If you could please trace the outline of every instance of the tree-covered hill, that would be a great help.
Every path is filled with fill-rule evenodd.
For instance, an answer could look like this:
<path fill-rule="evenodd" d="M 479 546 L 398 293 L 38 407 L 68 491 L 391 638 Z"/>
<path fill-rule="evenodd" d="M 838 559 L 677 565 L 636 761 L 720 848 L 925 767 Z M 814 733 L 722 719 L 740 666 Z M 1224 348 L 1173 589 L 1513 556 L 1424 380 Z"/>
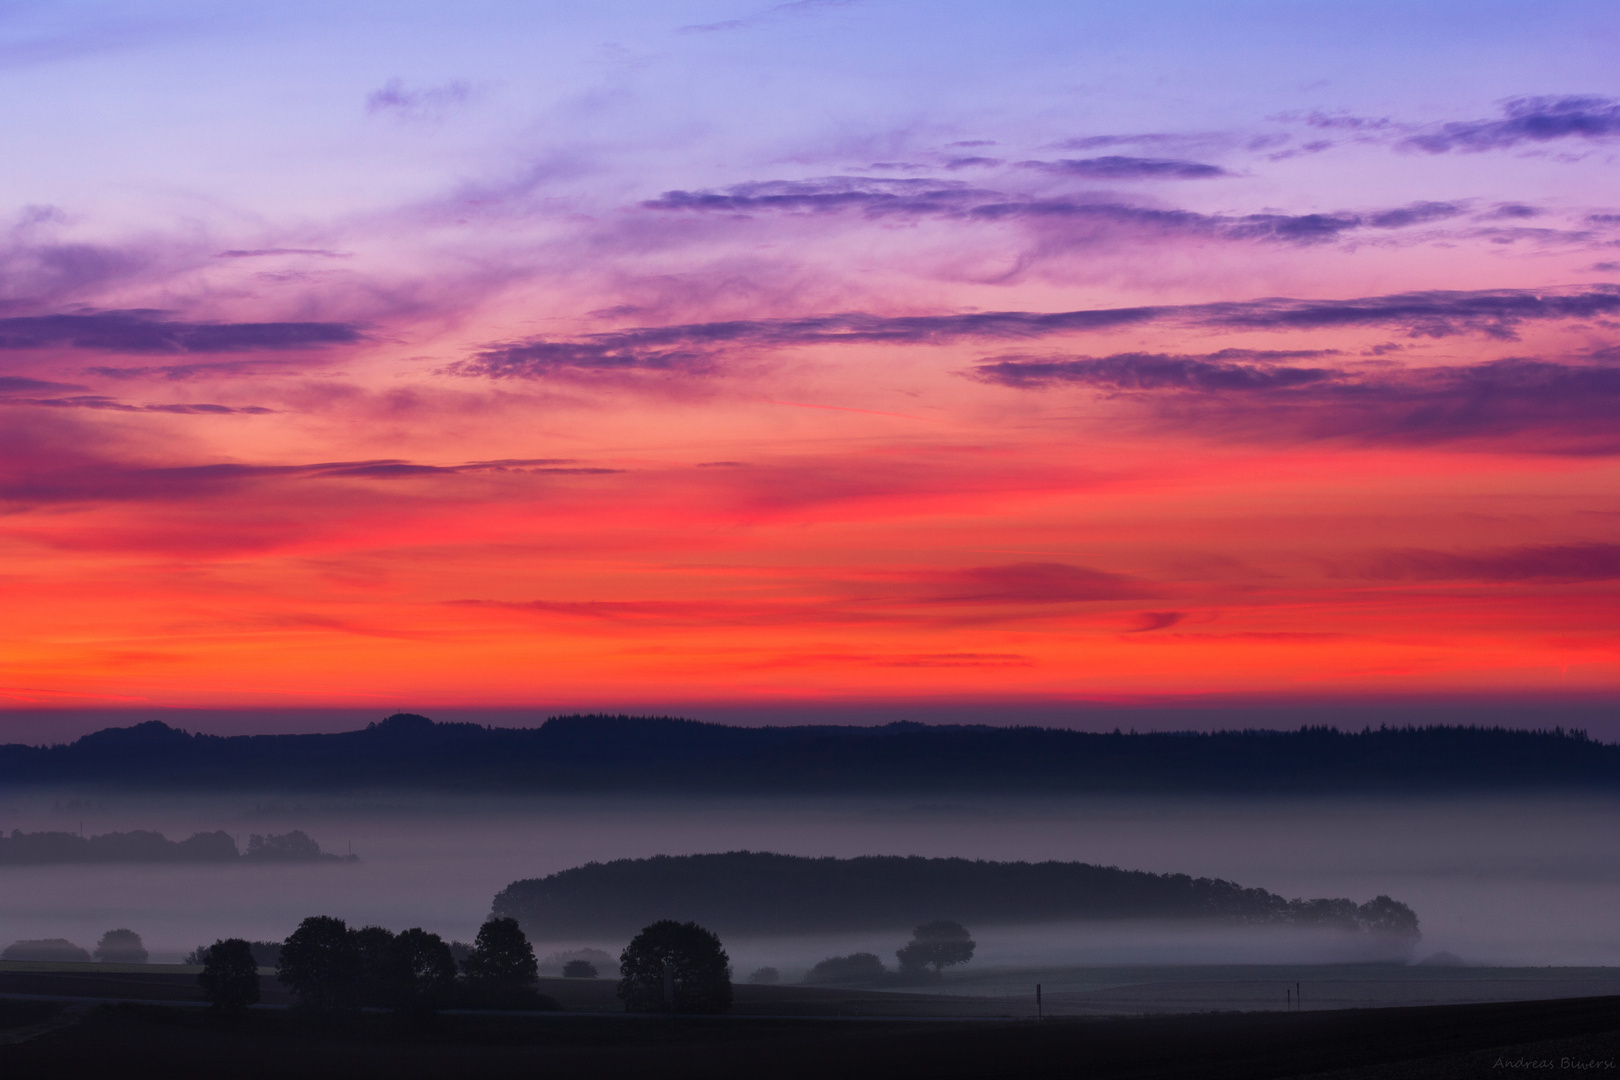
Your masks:
<path fill-rule="evenodd" d="M 1417 942 L 1418 918 L 1406 905 L 1382 896 L 1359 905 L 1348 899 L 1294 900 L 1224 880 L 1127 870 L 1075 862 L 998 862 L 948 858 L 871 856 L 849 859 L 804 857 L 744 851 L 595 862 L 544 877 L 513 882 L 494 897 L 493 914 L 517 918 L 530 936 L 546 940 L 623 936 L 659 918 L 695 921 L 723 933 L 804 933 L 905 928 L 936 919 L 951 919 L 972 925 L 1115 919 L 1199 919 L 1242 924 L 1320 927 L 1386 938 L 1396 944 Z"/>

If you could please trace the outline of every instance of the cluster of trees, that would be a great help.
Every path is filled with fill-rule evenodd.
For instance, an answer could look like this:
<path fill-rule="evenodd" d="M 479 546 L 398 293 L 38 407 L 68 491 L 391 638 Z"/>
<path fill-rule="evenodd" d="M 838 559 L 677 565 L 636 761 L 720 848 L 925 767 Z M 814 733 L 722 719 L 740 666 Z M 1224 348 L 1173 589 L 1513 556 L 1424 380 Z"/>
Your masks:
<path fill-rule="evenodd" d="M 359 861 L 357 856 L 326 853 L 315 840 L 300 830 L 295 829 L 286 834 L 250 834 L 247 849 L 242 855 L 243 859 L 267 862 L 329 861 Z"/>
<path fill-rule="evenodd" d="M 22 865 L 123 862 L 170 863 L 329 861 L 334 862 L 358 862 L 358 856 L 325 853 L 317 842 L 299 829 L 286 834 L 250 835 L 246 852 L 240 852 L 234 838 L 224 831 L 200 832 L 182 841 L 170 841 L 160 832 L 145 830 L 110 833 L 87 837 L 67 832 L 43 832 L 25 833 L 14 829 L 9 836 L 0 835 L 0 865 Z"/>
<path fill-rule="evenodd" d="M 917 926 L 910 942 L 897 950 L 898 971 L 890 971 L 876 954 L 860 952 L 840 957 L 831 957 L 817 963 L 807 974 L 804 981 L 811 984 L 882 985 L 904 985 L 938 981 L 945 967 L 966 963 L 972 959 L 976 944 L 968 930 L 959 923 L 948 920 L 937 920 Z"/>
<path fill-rule="evenodd" d="M 555 1003 L 536 992 L 537 964 L 532 947 L 514 920 L 498 918 L 487 921 L 459 964 L 449 942 L 418 927 L 395 933 L 375 925 L 352 930 L 342 919 L 318 915 L 305 920 L 278 948 L 277 979 L 294 991 L 303 1007 L 318 1012 L 344 1011 L 369 1006 L 416 1014 L 429 1013 L 453 1004 L 490 1008 L 556 1008 Z M 193 955 L 204 967 L 197 980 L 216 1008 L 238 1010 L 260 1000 L 259 963 L 254 943 L 241 939 L 223 939 Z"/>
<path fill-rule="evenodd" d="M 555 1002 L 537 992 L 538 966 L 533 949 L 515 919 L 497 917 L 487 920 L 459 966 L 449 943 L 417 927 L 396 934 L 377 926 L 352 929 L 340 918 L 310 916 L 280 945 L 277 978 L 297 993 L 301 1007 L 321 1013 L 373 1006 L 414 1014 L 428 1013 L 454 1003 L 481 1008 L 558 1008 Z M 717 1013 L 729 1010 L 733 994 L 729 959 L 717 935 L 695 924 L 663 919 L 644 928 L 621 953 L 617 995 L 629 1012 Z M 251 941 L 225 938 L 194 954 L 204 967 L 197 980 L 214 1006 L 225 1011 L 241 1010 L 260 1000 L 259 963 Z M 564 977 L 595 977 L 597 972 L 589 960 L 575 958 L 563 965 Z"/>
<path fill-rule="evenodd" d="M 62 962 L 92 962 L 92 954 L 65 938 L 18 940 L 0 954 L 0 959 L 8 961 Z M 126 928 L 108 930 L 102 937 L 94 952 L 93 960 L 104 963 L 143 964 L 148 961 L 148 953 L 139 934 Z"/>

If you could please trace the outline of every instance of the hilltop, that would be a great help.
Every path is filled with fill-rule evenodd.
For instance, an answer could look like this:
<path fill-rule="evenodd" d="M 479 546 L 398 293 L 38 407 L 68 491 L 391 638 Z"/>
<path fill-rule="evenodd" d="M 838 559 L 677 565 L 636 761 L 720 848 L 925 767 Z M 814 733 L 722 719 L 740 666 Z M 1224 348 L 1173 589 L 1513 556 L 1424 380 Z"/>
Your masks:
<path fill-rule="evenodd" d="M 738 794 L 1196 792 L 1253 793 L 1406 792 L 1620 789 L 1620 746 L 1594 741 L 1581 732 L 1455 726 L 1384 728 L 1348 732 L 1326 727 L 1205 733 L 1092 733 L 1050 728 L 895 723 L 879 727 L 813 726 L 743 728 L 675 718 L 579 715 L 553 717 L 537 728 L 497 728 L 397 714 L 364 729 L 331 734 L 222 736 L 189 733 L 157 721 L 99 731 L 64 745 L 0 745 L 0 783 L 41 785 L 62 783 L 186 790 L 250 787 L 319 790 L 411 789 L 534 792 L 677 792 Z"/>
<path fill-rule="evenodd" d="M 995 924 L 1121 919 L 1193 919 L 1242 924 L 1322 928 L 1369 937 L 1385 950 L 1404 956 L 1421 937 L 1417 916 L 1408 906 L 1383 895 L 1359 905 L 1346 898 L 1293 899 L 1219 879 L 1130 870 L 1073 862 L 1002 862 L 953 858 L 868 856 L 846 859 L 738 851 L 595 862 L 540 878 L 515 881 L 494 897 L 492 915 L 518 918 L 530 935 L 545 940 L 628 935 L 658 918 L 692 919 L 723 933 L 802 933 L 904 928 L 939 918 Z"/>

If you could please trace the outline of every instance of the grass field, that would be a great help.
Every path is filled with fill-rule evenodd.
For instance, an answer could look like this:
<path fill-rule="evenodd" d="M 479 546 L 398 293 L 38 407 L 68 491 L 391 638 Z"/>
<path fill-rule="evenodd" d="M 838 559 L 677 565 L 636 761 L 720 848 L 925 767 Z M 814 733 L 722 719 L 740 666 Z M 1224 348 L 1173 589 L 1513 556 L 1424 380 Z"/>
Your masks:
<path fill-rule="evenodd" d="M 566 1076 L 572 1078 L 884 1077 L 1066 1076 L 1235 1080 L 1312 1076 L 1330 1080 L 1418 1080 L 1615 1072 L 1620 1053 L 1620 971 L 1608 968 L 1432 968 L 1377 965 L 1105 967 L 980 972 L 958 975 L 924 993 L 796 986 L 738 986 L 735 1013 L 726 1017 L 626 1017 L 614 996 L 613 980 L 544 979 L 540 988 L 565 1010 L 547 1014 L 449 1014 L 413 1024 L 381 1012 L 320 1021 L 281 1008 L 258 1009 L 231 1021 L 202 1008 L 193 968 L 177 965 L 0 964 L 0 1077 L 99 1074 L 209 1076 L 266 1077 Z M 1285 984 L 1305 991 L 1305 1011 L 1283 1011 Z M 287 1004 L 291 997 L 266 977 L 265 1004 Z M 1034 1020 L 1034 981 L 1043 982 L 1047 1019 Z"/>
<path fill-rule="evenodd" d="M 1035 984 L 1042 984 L 1044 1013 L 1049 1016 L 1111 1016 L 1218 1011 L 1278 1011 L 1302 1005 L 1307 1010 L 1439 1005 L 1620 996 L 1620 967 L 1434 967 L 1370 964 L 1246 965 L 1104 966 L 966 970 L 933 985 L 891 992 L 827 987 L 737 985 L 736 1012 L 753 1015 L 1028 1017 L 1036 1015 Z M 195 979 L 198 968 L 181 965 L 0 963 L 0 994 L 147 1001 L 202 1001 Z M 540 990 L 570 1012 L 619 1012 L 614 979 L 542 979 Z M 262 996 L 266 1004 L 290 1004 L 293 998 L 275 981 L 273 969 L 261 969 Z"/>
<path fill-rule="evenodd" d="M 1217 1013 L 1154 1017 L 996 1021 L 882 1019 L 650 1018 L 580 1015 L 453 1015 L 411 1025 L 386 1014 L 365 1014 L 322 1023 L 286 1010 L 258 1010 L 233 1020 L 199 1009 L 150 1004 L 98 1005 L 66 1025 L 22 1042 L 0 1042 L 0 1075 L 19 1078 L 91 1075 L 266 1078 L 447 1077 L 689 1078 L 830 1077 L 935 1078 L 1080 1076 L 1122 1080 L 1250 1080 L 1317 1076 L 1343 1080 L 1438 1080 L 1570 1073 L 1571 1062 L 1607 1074 L 1620 1053 L 1620 998 L 1286 1013 Z"/>

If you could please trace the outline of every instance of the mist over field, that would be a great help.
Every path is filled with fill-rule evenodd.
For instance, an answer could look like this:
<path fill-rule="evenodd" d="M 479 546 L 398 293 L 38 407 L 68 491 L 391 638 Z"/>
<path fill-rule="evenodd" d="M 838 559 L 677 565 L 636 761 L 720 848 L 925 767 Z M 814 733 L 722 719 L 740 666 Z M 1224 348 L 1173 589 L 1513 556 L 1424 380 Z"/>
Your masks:
<path fill-rule="evenodd" d="M 0 830 L 109 832 L 154 828 L 172 839 L 223 828 L 245 848 L 250 834 L 304 830 L 330 852 L 359 854 L 359 864 L 198 865 L 106 864 L 3 867 L 0 942 L 60 936 L 89 947 L 108 928 L 128 926 L 142 935 L 154 961 L 171 961 L 220 936 L 281 940 L 308 914 L 329 914 L 397 929 L 420 925 L 449 939 L 472 940 L 496 892 L 517 879 L 538 877 L 595 860 L 749 849 L 812 856 L 910 855 L 1032 861 L 1059 860 L 1222 878 L 1292 898 L 1392 896 L 1416 909 L 1424 933 L 1415 958 L 1446 950 L 1476 964 L 1620 965 L 1619 799 L 1609 795 L 1421 798 L 1184 798 L 1148 797 L 893 799 L 484 798 L 416 795 L 140 795 L 41 789 L 0 795 Z M 1238 928 L 1178 920 L 970 927 L 980 945 L 969 969 L 1077 964 L 1318 963 L 1370 959 L 1363 944 L 1335 933 L 1284 927 Z M 726 939 L 739 978 L 767 963 L 793 979 L 824 956 L 869 950 L 891 962 L 911 927 L 891 931 Z M 616 954 L 625 942 L 536 936 L 536 952 L 590 945 Z"/>

